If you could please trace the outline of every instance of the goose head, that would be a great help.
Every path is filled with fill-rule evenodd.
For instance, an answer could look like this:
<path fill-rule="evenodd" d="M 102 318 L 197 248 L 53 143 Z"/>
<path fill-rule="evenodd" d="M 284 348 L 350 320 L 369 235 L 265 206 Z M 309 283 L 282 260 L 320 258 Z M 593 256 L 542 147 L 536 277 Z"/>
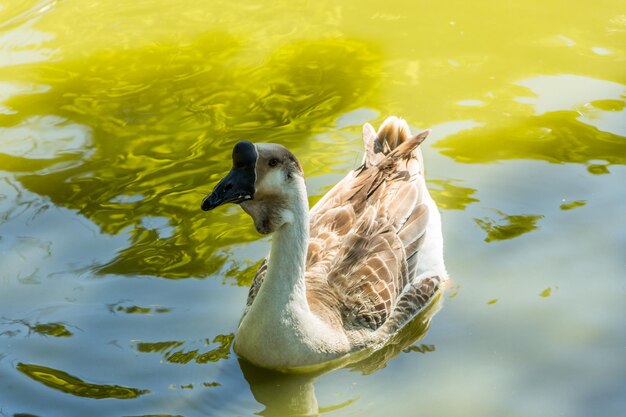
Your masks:
<path fill-rule="evenodd" d="M 294 208 L 304 186 L 304 179 L 302 167 L 296 157 L 286 148 L 278 144 L 262 143 L 254 143 L 243 141 L 237 143 L 233 150 L 232 157 L 233 165 L 230 171 L 216 186 L 212 192 L 202 202 L 201 208 L 205 211 L 212 210 L 224 204 L 230 203 L 239 204 L 246 213 L 252 217 L 257 231 L 262 234 L 272 233 L 283 225 L 292 221 L 294 214 Z"/>

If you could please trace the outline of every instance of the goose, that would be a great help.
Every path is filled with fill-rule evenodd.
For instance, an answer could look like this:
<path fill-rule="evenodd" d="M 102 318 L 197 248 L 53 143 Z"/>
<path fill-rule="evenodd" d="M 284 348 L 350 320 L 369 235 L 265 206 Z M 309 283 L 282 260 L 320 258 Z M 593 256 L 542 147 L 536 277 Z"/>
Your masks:
<path fill-rule="evenodd" d="M 377 133 L 369 122 L 363 126 L 364 156 L 361 165 L 349 173 L 319 200 L 310 211 L 302 165 L 288 149 L 278 144 L 241 141 L 235 144 L 232 154 L 232 169 L 202 201 L 201 210 L 208 211 L 227 203 L 237 204 L 251 217 L 258 232 L 264 235 L 273 234 L 270 253 L 260 266 L 252 282 L 233 345 L 236 354 L 256 366 L 284 372 L 308 371 L 354 356 L 359 352 L 371 352 L 381 348 L 427 305 L 447 279 L 443 256 L 443 244 L 440 214 L 426 187 L 422 154 L 419 145 L 427 138 L 430 129 L 412 136 L 407 122 L 392 115 L 384 121 Z"/>

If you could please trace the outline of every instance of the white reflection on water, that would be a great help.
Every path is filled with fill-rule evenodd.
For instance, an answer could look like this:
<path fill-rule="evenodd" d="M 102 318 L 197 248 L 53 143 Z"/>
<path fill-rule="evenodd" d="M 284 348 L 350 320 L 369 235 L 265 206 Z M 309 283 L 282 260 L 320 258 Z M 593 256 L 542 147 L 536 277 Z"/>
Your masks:
<path fill-rule="evenodd" d="M 16 126 L 0 128 L 0 136 L 2 140 L 0 144 L 0 153 L 32 159 L 53 159 L 68 153 L 84 152 L 91 146 L 91 129 L 86 126 L 70 122 L 59 116 L 32 116 Z"/>
<path fill-rule="evenodd" d="M 50 87 L 46 85 L 32 83 L 18 82 L 0 82 L 0 114 L 16 114 L 17 112 L 5 103 L 10 99 L 20 95 L 45 93 L 50 90 Z"/>
<path fill-rule="evenodd" d="M 33 19 L 5 33 L 0 32 L 0 68 L 19 65 L 46 61 L 54 57 L 58 51 L 57 49 L 38 47 L 55 39 L 55 35 L 37 30 L 33 28 L 38 19 Z"/>
<path fill-rule="evenodd" d="M 564 74 L 566 75 L 543 75 L 519 81 L 515 84 L 529 88 L 536 96 L 531 98 L 516 98 L 518 102 L 531 104 L 535 106 L 535 113 L 539 115 L 549 112 L 570 109 L 601 98 L 620 100 L 626 93 L 626 86 L 619 83 L 582 76 Z"/>
<path fill-rule="evenodd" d="M 55 206 L 44 198 L 27 190 L 10 174 L 0 171 L 0 249 L 0 280 L 4 294 L 11 294 L 11 298 L 3 301 L 3 314 L 7 314 L 7 310 L 14 301 L 20 306 L 29 290 L 18 283 L 33 284 L 58 274 L 73 273 L 83 270 L 88 271 L 95 266 L 103 264 L 111 260 L 117 251 L 128 244 L 128 238 L 125 234 L 95 238 L 101 235 L 99 227 L 71 210 Z"/>
<path fill-rule="evenodd" d="M 614 82 L 576 75 L 569 75 L 543 75 L 518 81 L 516 84 L 526 87 L 534 93 L 535 97 L 517 97 L 516 101 L 533 105 L 537 115 L 555 111 L 572 110 L 578 111 L 581 115 L 578 119 L 582 122 L 595 127 L 602 131 L 624 136 L 626 135 L 626 109 L 622 108 L 621 111 L 605 111 L 597 109 L 592 113 L 583 109 L 589 109 L 589 103 L 600 100 L 615 100 L 623 103 L 626 96 L 626 85 Z"/>
<path fill-rule="evenodd" d="M 164 239 L 171 238 L 174 234 L 175 228 L 171 226 L 169 218 L 160 216 L 147 216 L 141 219 L 141 226 L 148 230 L 153 230 L 157 232 L 159 238 Z"/>
<path fill-rule="evenodd" d="M 598 55 L 609 55 L 613 54 L 613 51 L 610 50 L 605 48 L 599 47 L 593 47 L 591 48 L 592 52 L 593 52 Z"/>

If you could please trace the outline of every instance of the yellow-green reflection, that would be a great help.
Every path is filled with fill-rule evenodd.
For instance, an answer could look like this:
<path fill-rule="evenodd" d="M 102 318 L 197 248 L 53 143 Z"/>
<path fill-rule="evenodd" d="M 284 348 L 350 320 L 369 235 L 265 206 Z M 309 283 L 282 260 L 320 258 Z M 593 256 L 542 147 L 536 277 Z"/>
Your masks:
<path fill-rule="evenodd" d="M 326 413 L 335 411 L 340 410 L 354 403 L 359 399 L 357 398 L 353 398 L 355 399 L 350 399 L 341 403 L 334 405 L 323 407 L 319 407 L 319 414 L 324 414 Z"/>
<path fill-rule="evenodd" d="M 436 349 L 435 345 L 430 345 L 422 344 L 418 346 L 408 346 L 410 347 L 404 349 L 404 352 L 418 352 L 423 354 L 426 353 L 430 352 L 434 352 Z"/>
<path fill-rule="evenodd" d="M 602 110 L 607 111 L 616 112 L 624 110 L 626 103 L 620 100 L 597 100 L 590 103 L 592 106 Z"/>
<path fill-rule="evenodd" d="M 576 208 L 585 206 L 586 205 L 586 201 L 580 200 L 578 201 L 573 201 L 561 204 L 560 207 L 561 210 L 571 210 Z"/>
<path fill-rule="evenodd" d="M 219 360 L 228 358 L 230 353 L 230 348 L 234 337 L 233 333 L 226 335 L 218 335 L 213 339 L 213 343 L 219 343 L 220 346 L 204 353 L 196 357 L 196 362 L 199 363 L 216 362 Z"/>
<path fill-rule="evenodd" d="M 500 216 L 499 222 L 493 219 L 488 218 L 478 219 L 474 219 L 477 224 L 487 233 L 486 242 L 505 240 L 511 239 L 532 231 L 538 229 L 537 222 L 545 216 L 539 215 L 507 215 L 499 211 L 497 212 Z"/>
<path fill-rule="evenodd" d="M 230 357 L 230 350 L 234 337 L 234 333 L 224 335 L 218 335 L 210 343 L 209 339 L 204 341 L 204 345 L 215 344 L 220 345 L 203 352 L 200 348 L 191 350 L 177 349 L 185 345 L 185 342 L 179 341 L 153 342 L 136 342 L 136 348 L 139 352 L 150 353 L 162 353 L 166 361 L 171 363 L 184 364 L 194 361 L 200 364 L 204 364 L 210 362 L 216 362 Z"/>
<path fill-rule="evenodd" d="M 138 342 L 136 345 L 136 349 L 140 352 L 148 353 L 155 352 L 165 352 L 180 346 L 182 346 L 184 342 L 176 341 L 168 341 L 164 342 Z"/>
<path fill-rule="evenodd" d="M 46 94 L 13 98 L 8 105 L 24 118 L 53 107 L 64 117 L 90 126 L 93 150 L 81 163 L 69 168 L 58 164 L 69 157 L 65 154 L 51 154 L 46 160 L 6 154 L 1 156 L 6 165 L 27 171 L 49 167 L 46 175 L 23 175 L 20 180 L 30 190 L 50 197 L 55 203 L 75 209 L 98 224 L 104 233 L 118 233 L 132 226 L 131 244 L 113 261 L 102 268 L 102 272 L 150 274 L 175 278 L 207 275 L 221 268 L 227 259 L 216 251 L 224 245 L 255 239 L 257 235 L 239 213 L 205 216 L 197 210 L 202 190 L 208 190 L 215 180 L 229 168 L 232 143 L 240 138 L 281 142 L 325 165 L 327 172 L 333 164 L 324 144 L 306 140 L 312 133 L 329 124 L 336 116 L 361 104 L 376 84 L 377 57 L 367 45 L 356 41 L 333 39 L 293 42 L 275 51 L 260 65 L 242 64 L 234 58 L 241 48 L 240 41 L 225 33 L 207 33 L 187 45 L 172 44 L 95 54 L 80 60 L 51 64 L 35 71 L 36 78 L 46 82 L 54 81 L 55 88 Z M 165 236 L 141 223 L 145 216 L 165 217 L 178 233 Z M 13 135 L 28 135 L 34 128 L 31 121 Z M 168 66 L 161 64 L 171 56 L 177 57 Z M 302 158 L 306 170 L 309 158 Z"/>
<path fill-rule="evenodd" d="M 157 306 L 144 307 L 135 305 L 126 306 L 118 304 L 113 304 L 108 306 L 111 312 L 117 312 L 129 314 L 158 314 L 167 313 L 172 310 L 169 308 Z"/>
<path fill-rule="evenodd" d="M 225 275 L 227 277 L 235 280 L 236 284 L 242 286 L 250 286 L 258 269 L 262 263 L 264 259 L 261 259 L 249 265 L 241 265 L 240 262 L 234 261 L 230 269 Z"/>
<path fill-rule="evenodd" d="M 69 337 L 74 334 L 69 330 L 67 325 L 59 322 L 41 323 L 40 322 L 32 323 L 26 320 L 10 320 L 5 322 L 1 322 L 0 324 L 13 324 L 22 325 L 28 328 L 28 334 L 35 333 L 43 336 L 62 337 Z M 4 335 L 12 337 L 22 332 L 19 330 L 10 330 L 0 333 L 0 335 Z"/>
<path fill-rule="evenodd" d="M 439 208 L 451 210 L 464 210 L 467 205 L 480 201 L 477 199 L 472 197 L 476 190 L 474 189 L 453 184 L 454 180 L 428 180 L 429 190 L 433 198 L 437 203 Z"/>
<path fill-rule="evenodd" d="M 602 131 L 578 120 L 579 114 L 573 111 L 558 111 L 536 116 L 505 118 L 486 127 L 476 128 L 462 132 L 440 141 L 436 145 L 443 154 L 454 158 L 460 162 L 471 163 L 487 163 L 501 160 L 522 159 L 537 159 L 557 163 L 573 163 L 588 164 L 594 160 L 603 160 L 610 164 L 626 165 L 626 139 L 622 136 Z"/>
<path fill-rule="evenodd" d="M 36 381 L 41 383 L 49 387 L 72 395 L 96 399 L 112 398 L 123 399 L 132 399 L 149 392 L 149 391 L 115 385 L 102 385 L 89 383 L 67 373 L 56 369 L 39 365 L 23 363 L 18 363 L 16 367 L 22 373 Z"/>
<path fill-rule="evenodd" d="M 58 337 L 68 337 L 73 334 L 62 324 L 58 323 L 46 323 L 44 324 L 37 324 L 29 328 L 32 331 L 38 333 L 42 335 Z"/>
<path fill-rule="evenodd" d="M 550 296 L 552 291 L 552 288 L 548 287 L 539 294 L 541 297 L 546 298 Z"/>

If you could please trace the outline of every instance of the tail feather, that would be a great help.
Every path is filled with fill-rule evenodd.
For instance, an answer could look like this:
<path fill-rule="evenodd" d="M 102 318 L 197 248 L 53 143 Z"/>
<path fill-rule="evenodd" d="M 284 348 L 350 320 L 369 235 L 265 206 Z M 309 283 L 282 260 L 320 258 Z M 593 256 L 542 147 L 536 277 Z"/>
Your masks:
<path fill-rule="evenodd" d="M 392 150 L 402 143 L 406 142 L 411 136 L 410 129 L 406 121 L 395 116 L 390 116 L 382 124 L 377 133 L 378 139 L 385 149 L 386 148 Z"/>
<path fill-rule="evenodd" d="M 387 155 L 392 154 L 395 156 L 400 156 L 417 158 L 416 148 L 426 139 L 431 130 L 424 131 L 414 136 L 411 135 L 410 129 L 406 121 L 394 116 L 386 118 L 376 134 L 371 124 L 366 123 L 363 128 L 363 137 L 365 149 L 364 162 L 366 166 L 378 165 Z"/>

